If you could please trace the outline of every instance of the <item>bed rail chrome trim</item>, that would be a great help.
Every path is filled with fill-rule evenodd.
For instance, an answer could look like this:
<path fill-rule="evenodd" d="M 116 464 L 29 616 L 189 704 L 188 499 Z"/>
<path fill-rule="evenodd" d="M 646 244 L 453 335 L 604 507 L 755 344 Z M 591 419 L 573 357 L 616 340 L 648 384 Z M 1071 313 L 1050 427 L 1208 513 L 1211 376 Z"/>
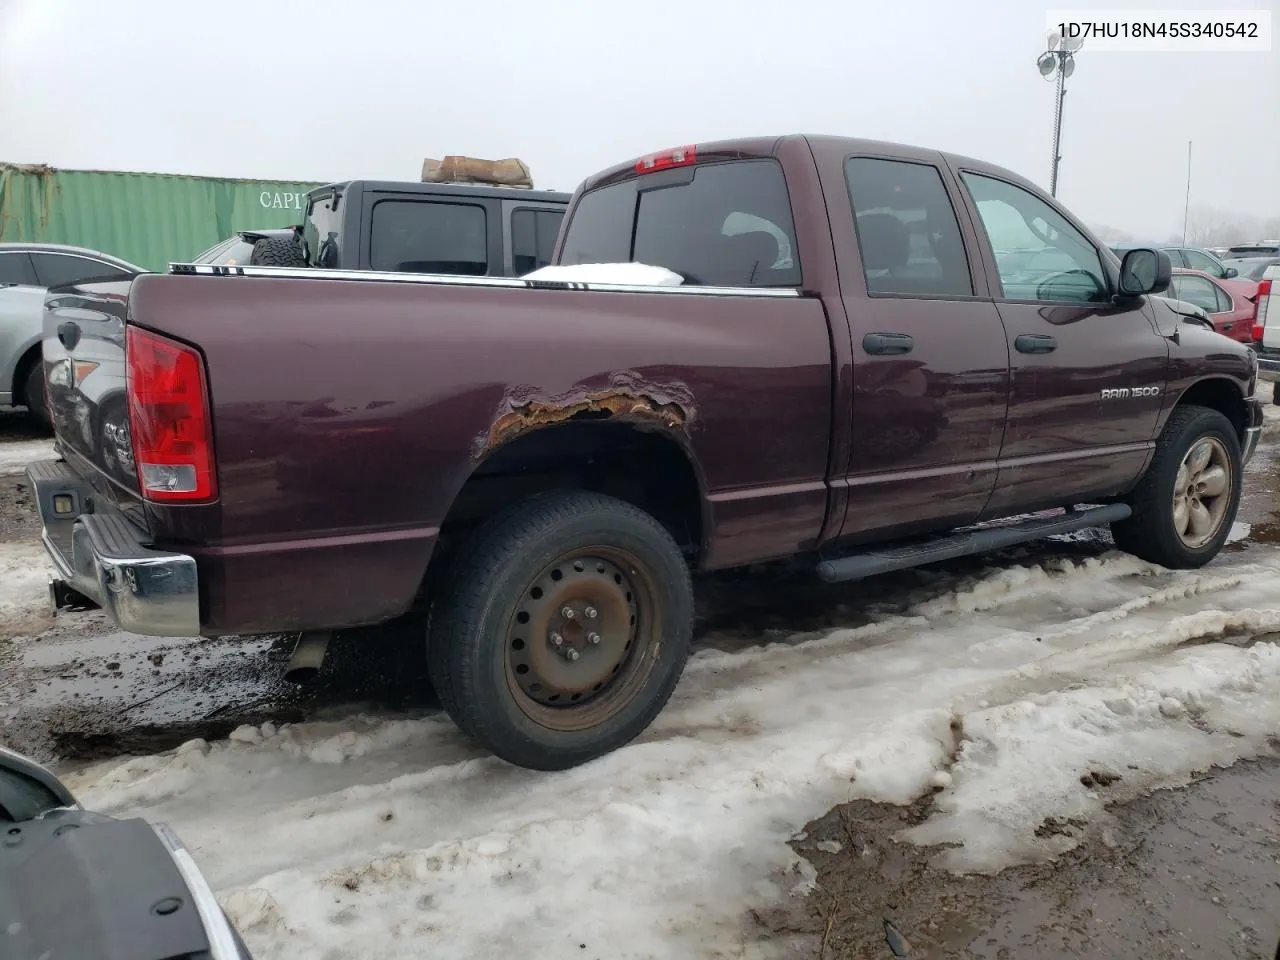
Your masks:
<path fill-rule="evenodd" d="M 661 286 L 532 280 L 516 278 L 466 276 L 304 268 L 181 263 L 171 262 L 168 273 L 177 275 L 223 276 L 406 283 L 522 289 L 579 290 L 604 292 L 672 294 L 677 295 L 792 298 L 801 296 L 800 290 L 790 287 Z"/>

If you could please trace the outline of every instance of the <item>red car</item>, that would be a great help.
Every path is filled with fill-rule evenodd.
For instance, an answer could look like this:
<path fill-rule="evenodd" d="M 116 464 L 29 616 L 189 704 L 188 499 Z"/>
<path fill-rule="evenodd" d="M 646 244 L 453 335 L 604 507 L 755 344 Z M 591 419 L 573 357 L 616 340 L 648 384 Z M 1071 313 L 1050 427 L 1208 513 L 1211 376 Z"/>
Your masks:
<path fill-rule="evenodd" d="M 1252 343 L 1258 284 L 1254 281 L 1214 278 L 1204 271 L 1175 268 L 1167 295 L 1199 306 L 1207 312 L 1217 332 L 1243 343 Z"/>

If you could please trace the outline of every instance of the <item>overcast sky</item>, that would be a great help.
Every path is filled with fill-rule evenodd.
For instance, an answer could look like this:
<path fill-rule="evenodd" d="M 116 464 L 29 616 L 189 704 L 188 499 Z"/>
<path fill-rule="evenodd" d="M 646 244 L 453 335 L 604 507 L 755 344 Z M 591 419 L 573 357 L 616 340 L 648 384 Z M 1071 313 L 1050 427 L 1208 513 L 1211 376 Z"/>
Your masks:
<path fill-rule="evenodd" d="M 295 0 L 0 0 L 0 161 L 259 178 L 326 180 L 360 177 L 418 179 L 422 157 L 453 153 L 525 159 L 539 187 L 569 189 L 598 168 L 667 146 L 742 135 L 812 132 L 888 139 L 948 149 L 999 163 L 1046 185 L 1048 180 L 1054 87 L 1040 78 L 1033 62 L 1043 48 L 1045 7 L 1115 8 L 1095 0 L 916 0 L 872 4 L 863 0 L 489 0 L 474 2 Z M 1271 216 L 1280 214 L 1280 46 L 1271 53 L 1090 53 L 1087 46 L 1067 87 L 1060 197 L 1086 220 L 1161 238 L 1181 229 L 1188 139 L 1194 140 L 1192 203 Z M 1269 9 L 1280 30 L 1280 0 L 1197 0 L 1179 7 Z"/>

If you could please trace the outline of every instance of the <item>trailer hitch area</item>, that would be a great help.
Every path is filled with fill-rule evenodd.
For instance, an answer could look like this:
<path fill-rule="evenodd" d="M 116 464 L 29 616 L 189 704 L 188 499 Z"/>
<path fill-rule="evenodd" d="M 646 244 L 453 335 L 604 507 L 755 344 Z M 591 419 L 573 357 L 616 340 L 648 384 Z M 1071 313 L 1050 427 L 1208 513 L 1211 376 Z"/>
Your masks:
<path fill-rule="evenodd" d="M 51 578 L 49 585 L 50 600 L 54 611 L 66 610 L 72 612 L 80 612 L 99 608 L 97 603 L 75 589 L 66 581 L 59 578 Z"/>

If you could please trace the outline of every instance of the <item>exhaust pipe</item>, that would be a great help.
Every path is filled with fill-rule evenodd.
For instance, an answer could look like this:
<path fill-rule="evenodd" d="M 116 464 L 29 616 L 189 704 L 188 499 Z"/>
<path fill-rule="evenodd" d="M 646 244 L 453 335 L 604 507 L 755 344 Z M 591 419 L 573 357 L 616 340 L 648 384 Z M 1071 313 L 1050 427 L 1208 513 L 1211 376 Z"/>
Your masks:
<path fill-rule="evenodd" d="M 331 633 L 323 632 L 304 632 L 299 636 L 285 671 L 284 680 L 293 683 L 304 683 L 313 679 L 317 675 L 324 660 Z"/>

